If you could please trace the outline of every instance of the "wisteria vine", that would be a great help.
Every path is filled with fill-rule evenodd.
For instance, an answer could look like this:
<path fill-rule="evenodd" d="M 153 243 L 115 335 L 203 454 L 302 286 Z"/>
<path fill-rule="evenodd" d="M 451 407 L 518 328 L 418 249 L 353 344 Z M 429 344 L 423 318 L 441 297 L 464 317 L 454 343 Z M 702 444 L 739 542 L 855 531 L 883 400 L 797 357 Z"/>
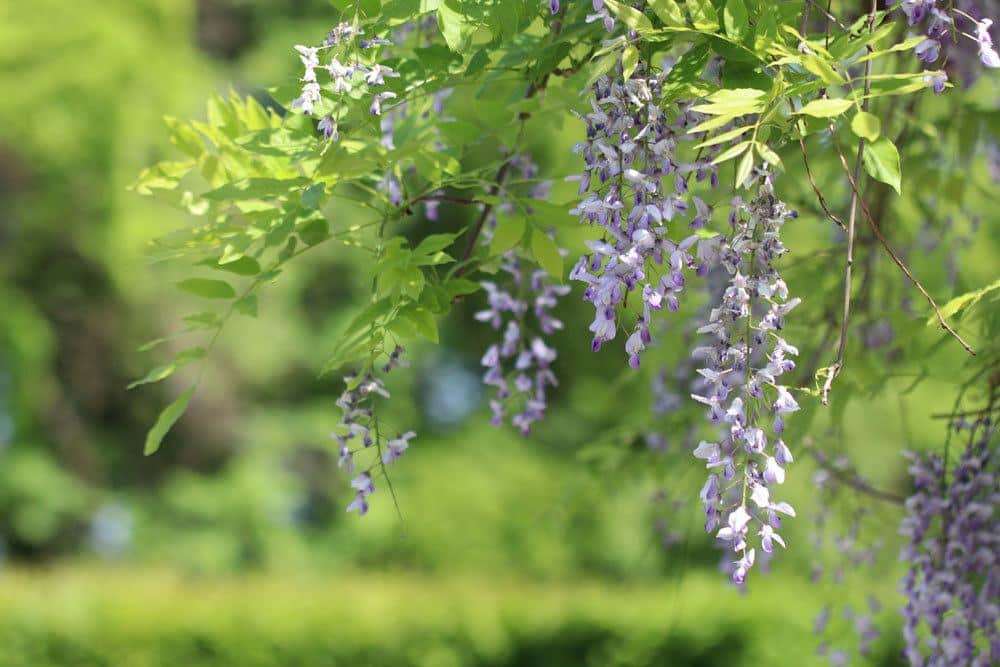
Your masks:
<path fill-rule="evenodd" d="M 331 238 L 371 253 L 372 289 L 362 312 L 344 335 L 330 369 L 350 368 L 333 438 L 354 495 L 346 510 L 365 515 L 377 484 L 392 487 L 386 470 L 410 448 L 415 432 L 390 430 L 377 409 L 389 396 L 383 377 L 408 362 L 400 345 L 413 336 L 438 343 L 438 318 L 471 294 L 474 319 L 494 334 L 476 353 L 493 423 L 529 435 L 549 411 L 563 361 L 556 349 L 566 295 L 581 287 L 592 352 L 622 344 L 622 377 L 652 379 L 652 423 L 670 412 L 670 424 L 637 428 L 649 451 L 681 450 L 706 466 L 698 493 L 705 529 L 723 551 L 730 581 L 744 587 L 751 571 L 792 544 L 782 523 L 797 512 L 780 491 L 794 459 L 813 458 L 820 471 L 808 478 L 824 497 L 841 488 L 902 505 L 902 492 L 874 489 L 847 460 L 786 429 L 786 420 L 818 396 L 826 406 L 834 379 L 848 363 L 847 337 L 861 335 L 858 352 L 891 364 L 902 343 L 899 320 L 890 319 L 896 291 L 872 288 L 886 256 L 925 300 L 936 323 L 973 355 L 975 351 L 946 320 L 993 297 L 989 285 L 942 309 L 906 262 L 939 246 L 948 248 L 947 289 L 960 287 L 958 252 L 975 247 L 971 237 L 989 222 L 969 218 L 970 236 L 955 238 L 953 218 L 969 217 L 959 205 L 937 215 L 941 188 L 962 188 L 966 163 L 944 155 L 950 181 L 913 196 L 929 219 L 914 242 L 897 225 L 891 195 L 904 192 L 899 144 L 919 132 L 929 164 L 946 132 L 920 120 L 917 101 L 975 84 L 1000 65 L 992 33 L 995 2 L 904 0 L 847 8 L 806 0 L 799 15 L 750 0 L 629 2 L 544 0 L 529 17 L 521 10 L 499 16 L 504 3 L 445 3 L 436 11 L 406 17 L 347 10 L 319 46 L 294 46 L 303 67 L 286 115 L 268 116 L 231 145 L 265 155 L 199 202 L 188 192 L 177 199 L 191 210 L 210 210 L 225 245 L 216 267 L 243 260 L 255 282 L 240 300 L 279 275 L 285 262 Z M 949 443 L 967 435 L 964 447 L 910 456 L 913 493 L 905 499 L 903 607 L 906 658 L 914 665 L 993 664 L 1000 660 L 998 462 L 992 394 L 989 408 L 966 422 L 949 413 Z M 811 232 L 817 220 L 835 223 L 830 244 L 805 262 L 836 256 L 844 270 L 840 302 L 788 270 L 786 239 Z M 529 123 L 548 124 L 554 111 L 573 116 L 575 171 L 561 182 L 530 159 Z M 844 613 L 866 654 L 881 633 L 875 620 L 882 603 L 872 595 L 863 610 Z M 878 549 L 858 543 L 863 511 L 835 544 L 846 561 L 874 563 Z M 326 215 L 341 199 L 377 213 L 371 225 L 348 225 Z M 797 143 L 809 190 L 786 175 L 791 143 Z M 148 176 L 148 190 L 181 183 L 175 164 Z M 999 383 L 988 344 L 985 365 L 975 378 L 992 392 Z M 822 650 L 834 665 L 848 660 L 846 649 L 823 642 Z M 838 330 L 837 361 L 825 369 L 818 363 Z M 567 215 L 580 223 L 575 243 L 554 219 Z M 692 488 L 669 504 L 679 513 L 696 502 Z M 987 168 L 997 172 L 996 140 L 984 141 Z M 827 332 L 815 346 L 807 330 L 821 318 Z M 452 97 L 475 101 L 476 113 L 451 106 Z M 815 622 L 819 631 L 831 623 L 832 607 L 825 607 Z M 665 522 L 659 530 L 664 544 L 680 538 Z M 899 312 L 923 317 L 905 294 Z M 818 531 L 832 521 L 826 507 L 814 522 Z M 687 328 L 664 324 L 684 310 Z M 866 261 L 856 277 L 855 246 Z M 563 284 L 563 257 L 575 256 Z M 992 113 L 981 99 L 970 114 Z M 807 142 L 830 155 L 810 156 Z M 277 259 L 266 267 L 261 262 L 274 248 Z M 849 202 L 841 217 L 838 196 Z"/>

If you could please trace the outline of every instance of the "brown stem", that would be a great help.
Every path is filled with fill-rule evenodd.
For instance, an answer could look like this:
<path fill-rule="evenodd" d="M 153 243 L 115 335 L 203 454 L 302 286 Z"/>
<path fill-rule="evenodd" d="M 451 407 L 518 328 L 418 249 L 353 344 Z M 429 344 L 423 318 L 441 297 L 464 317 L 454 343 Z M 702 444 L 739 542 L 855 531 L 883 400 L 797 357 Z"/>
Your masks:
<path fill-rule="evenodd" d="M 862 212 L 873 232 L 883 248 L 908 279 L 918 290 L 933 310 L 940 326 L 959 342 L 962 347 L 970 354 L 975 356 L 975 351 L 945 320 L 936 302 L 914 275 L 909 268 L 891 247 L 867 207 L 862 198 L 860 202 Z M 834 143 L 853 192 L 858 193 L 857 181 L 851 175 L 843 152 L 836 140 Z"/>
<path fill-rule="evenodd" d="M 901 495 L 875 488 L 862 478 L 840 469 L 830 463 L 826 456 L 810 446 L 807 450 L 817 462 L 819 466 L 831 474 L 840 482 L 854 489 L 879 500 L 896 504 L 903 505 L 905 500 Z"/>
<path fill-rule="evenodd" d="M 852 289 L 855 232 L 858 203 L 864 204 L 857 188 L 852 188 L 847 229 L 847 248 L 844 275 L 843 305 L 841 327 L 836 361 L 829 369 L 821 393 L 821 403 L 828 406 L 832 384 L 844 366 L 849 329 Z M 864 95 L 862 103 L 862 110 L 867 112 L 869 105 L 869 97 L 871 85 L 871 58 L 865 62 L 864 75 Z M 856 183 L 860 175 L 865 147 L 865 139 L 861 137 L 858 144 L 858 152 L 853 171 L 852 183 Z M 869 31 L 873 30 L 877 6 L 876 0 L 872 0 L 868 21 Z M 873 51 L 869 45 L 868 52 Z M 833 128 L 831 123 L 831 133 L 833 133 Z"/>

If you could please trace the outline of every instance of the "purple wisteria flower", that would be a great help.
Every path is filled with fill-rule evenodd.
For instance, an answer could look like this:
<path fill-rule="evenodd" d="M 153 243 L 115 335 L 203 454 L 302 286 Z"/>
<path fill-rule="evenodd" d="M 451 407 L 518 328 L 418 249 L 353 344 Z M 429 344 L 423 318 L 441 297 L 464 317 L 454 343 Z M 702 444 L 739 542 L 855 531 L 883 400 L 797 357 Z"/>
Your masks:
<path fill-rule="evenodd" d="M 952 438 L 968 433 L 969 443 L 952 470 L 947 471 L 945 459 L 936 454 L 919 455 L 908 453 L 914 492 L 906 501 L 907 515 L 900 526 L 900 533 L 908 539 L 899 556 L 910 567 L 899 587 L 908 600 L 903 608 L 905 655 L 911 664 L 939 667 L 961 664 L 983 666 L 1000 664 L 1000 512 L 1000 445 L 995 424 L 987 418 L 969 423 L 961 419 L 952 426 Z"/>
<path fill-rule="evenodd" d="M 342 96 L 358 87 L 370 89 L 386 85 L 386 78 L 397 78 L 401 75 L 392 69 L 377 62 L 369 62 L 370 56 L 363 62 L 358 51 L 353 49 L 350 41 L 364 34 L 363 30 L 342 22 L 329 32 L 321 46 L 296 45 L 295 49 L 298 53 L 304 69 L 301 79 L 303 85 L 300 95 L 292 103 L 292 109 L 299 109 L 306 115 L 313 115 L 318 105 L 329 107 L 323 103 L 323 89 L 317 78 L 317 70 L 324 70 L 330 77 L 329 89 L 335 94 Z M 339 140 L 338 118 L 328 113 L 322 117 L 317 126 L 327 140 Z M 372 91 L 372 98 L 369 108 L 371 115 L 381 116 L 384 102 L 396 98 L 396 94 L 390 91 Z M 393 44 L 389 39 L 377 37 L 358 40 L 356 45 L 362 50 L 369 50 Z M 332 53 L 328 62 L 324 65 L 320 63 L 320 54 L 326 50 Z"/>
<path fill-rule="evenodd" d="M 957 71 L 968 85 L 978 77 L 978 64 L 991 68 L 1000 68 L 1000 60 L 989 32 L 993 22 L 990 18 L 983 18 L 979 0 L 958 0 L 946 3 L 935 0 L 893 0 L 887 3 L 888 7 L 898 6 L 904 16 L 909 27 L 922 29 L 927 38 L 915 45 L 915 56 L 926 65 L 934 65 L 944 58 L 944 62 L 953 73 Z M 943 71 L 928 71 L 924 79 L 937 95 L 944 92 L 949 75 Z M 967 47 L 971 42 L 975 44 L 975 51 Z M 995 10 L 995 4 L 986 4 Z"/>
<path fill-rule="evenodd" d="M 381 449 L 381 460 L 376 456 L 370 468 L 363 471 L 352 479 L 351 486 L 355 491 L 355 496 L 346 509 L 357 512 L 360 517 L 369 511 L 368 497 L 376 491 L 371 471 L 380 464 L 384 473 L 384 466 L 392 463 L 403 455 L 416 433 L 409 431 L 385 442 L 384 446 L 377 441 L 377 426 L 373 404 L 376 396 L 391 397 L 381 379 L 369 373 L 362 377 L 349 376 L 344 379 L 347 387 L 335 403 L 341 408 L 343 415 L 337 430 L 330 435 L 338 445 L 338 466 L 351 475 L 356 471 L 355 455 L 377 445 L 376 449 Z M 402 347 L 396 346 L 382 370 L 386 373 L 397 367 L 405 367 L 409 364 L 403 357 L 404 351 Z"/>
<path fill-rule="evenodd" d="M 510 422 L 524 435 L 528 434 L 533 423 L 543 418 L 547 409 L 549 389 L 559 384 L 551 366 L 557 357 L 557 351 L 546 343 L 545 337 L 563 328 L 563 323 L 552 314 L 560 298 L 569 293 L 570 287 L 558 283 L 543 270 L 521 258 L 514 248 L 502 254 L 497 280 L 481 282 L 487 296 L 487 308 L 476 313 L 474 319 L 488 324 L 497 332 L 502 332 L 502 340 L 489 346 L 481 358 L 481 364 L 486 370 L 483 376 L 483 383 L 495 388 L 495 398 L 489 401 L 493 426 L 500 426 L 511 411 Z M 485 245 L 493 238 L 497 222 L 496 213 L 514 213 L 516 208 L 511 200 L 516 195 L 501 184 L 499 195 L 504 200 L 487 214 L 481 236 Z M 509 156 L 507 160 L 526 182 L 536 179 L 539 168 L 528 156 L 519 154 Z M 548 197 L 551 185 L 548 181 L 537 181 L 530 187 L 521 203 L 530 211 L 532 199 L 542 200 Z M 544 233 L 536 229 L 532 233 Z"/>
<path fill-rule="evenodd" d="M 722 264 L 729 276 L 729 283 L 710 312 L 707 323 L 697 330 L 709 336 L 709 343 L 693 351 L 706 365 L 697 372 L 705 379 L 700 393 L 692 394 L 692 398 L 708 407 L 708 420 L 720 428 L 717 441 L 702 441 L 693 452 L 711 471 L 700 494 L 706 518 L 705 528 L 740 556 L 730 569 L 733 583 L 742 584 L 756 559 L 756 543 L 765 554 L 772 553 L 775 545 L 785 547 L 779 514 L 796 516 L 791 504 L 771 499 L 771 487 L 784 483 L 786 466 L 793 461 L 791 452 L 781 438 L 785 416 L 800 409 L 792 394 L 780 383 L 780 377 L 794 368 L 797 349 L 783 340 L 784 318 L 800 301 L 788 298 L 788 290 L 773 263 L 787 251 L 779 238 L 782 225 L 796 215 L 774 196 L 769 176 L 763 173 L 759 195 L 747 205 L 740 204 L 732 217 L 733 231 L 718 252 Z"/>
<path fill-rule="evenodd" d="M 546 344 L 543 336 L 553 333 L 564 325 L 550 313 L 560 298 L 569 292 L 568 286 L 555 284 L 546 272 L 528 265 L 511 250 L 502 257 L 501 270 L 508 275 L 511 290 L 503 289 L 490 280 L 482 283 L 488 298 L 488 308 L 475 314 L 475 319 L 489 324 L 494 330 L 503 332 L 501 341 L 490 346 L 483 355 L 481 363 L 486 369 L 482 382 L 496 388 L 496 398 L 490 401 L 494 426 L 501 425 L 511 404 L 518 403 L 522 406 L 511 418 L 511 423 L 527 436 L 532 423 L 543 418 L 547 407 L 548 388 L 558 385 L 551 367 L 557 356 L 556 350 Z"/>
<path fill-rule="evenodd" d="M 569 277 L 587 284 L 583 298 L 593 304 L 596 315 L 590 327 L 594 352 L 618 335 L 618 311 L 632 292 L 639 291 L 642 301 L 642 311 L 624 345 L 630 366 L 639 367 L 642 352 L 651 341 L 650 327 L 655 310 L 678 311 L 689 271 L 703 275 L 718 243 L 707 236 L 692 234 L 676 242 L 667 236 L 669 224 L 689 213 L 688 181 L 692 173 L 698 181 L 708 177 L 713 186 L 717 183 L 717 167 L 711 164 L 714 147 L 692 163 L 682 163 L 677 156 L 678 142 L 694 139 L 686 131 L 698 116 L 685 108 L 673 122 L 657 104 L 666 72 L 651 76 L 641 61 L 630 79 L 621 82 L 604 75 L 594 85 L 590 112 L 580 117 L 586 125 L 587 138 L 573 148 L 585 161 L 584 173 L 570 178 L 579 182 L 579 194 L 585 198 L 570 213 L 601 230 L 603 238 L 586 242 L 590 253 L 581 257 Z M 698 197 L 693 198 L 696 215 L 689 227 L 700 230 L 709 223 L 713 209 Z"/>

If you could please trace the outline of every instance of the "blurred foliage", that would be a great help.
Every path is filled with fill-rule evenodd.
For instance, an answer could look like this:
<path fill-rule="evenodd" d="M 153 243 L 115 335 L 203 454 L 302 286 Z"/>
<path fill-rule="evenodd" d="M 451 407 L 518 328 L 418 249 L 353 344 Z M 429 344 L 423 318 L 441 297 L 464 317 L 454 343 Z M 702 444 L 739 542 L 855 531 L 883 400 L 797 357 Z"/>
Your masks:
<path fill-rule="evenodd" d="M 541 583 L 508 578 L 451 577 L 446 580 L 409 575 L 344 572 L 336 580 L 294 574 L 280 581 L 256 576 L 211 581 L 187 580 L 160 571 L 120 572 L 88 568 L 75 572 L 0 576 L 0 664 L 39 667 L 61 665 L 133 667 L 183 664 L 240 666 L 348 664 L 377 667 L 392 665 L 421 667 L 484 666 L 589 666 L 805 664 L 786 658 L 810 653 L 809 621 L 795 611 L 814 597 L 770 583 L 759 592 L 774 602 L 764 611 L 761 603 L 730 590 L 720 594 L 713 577 L 691 577 L 680 586 L 662 585 L 637 587 L 585 581 Z M 891 665 L 899 646 L 890 639 L 873 646 L 873 664 Z"/>

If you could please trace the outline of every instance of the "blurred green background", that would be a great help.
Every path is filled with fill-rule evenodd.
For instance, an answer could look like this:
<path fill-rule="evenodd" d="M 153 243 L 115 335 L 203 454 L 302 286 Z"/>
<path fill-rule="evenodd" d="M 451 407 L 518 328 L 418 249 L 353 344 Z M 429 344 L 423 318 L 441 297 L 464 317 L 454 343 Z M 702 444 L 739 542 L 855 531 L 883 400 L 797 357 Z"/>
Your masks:
<path fill-rule="evenodd" d="M 5 0 L 0 6 L 0 471 L 0 665 L 420 665 L 806 665 L 817 661 L 811 620 L 828 600 L 860 607 L 870 591 L 884 601 L 872 662 L 897 665 L 895 508 L 848 496 L 835 501 L 845 527 L 860 505 L 871 509 L 865 528 L 886 542 L 875 565 L 816 586 L 808 582 L 814 563 L 838 564 L 836 551 L 810 543 L 815 505 L 829 501 L 810 492 L 814 467 L 801 456 L 786 488 L 800 515 L 786 533 L 791 549 L 742 594 L 726 584 L 694 503 L 675 507 L 674 500 L 693 497 L 704 478 L 667 423 L 668 453 L 653 453 L 634 435 L 650 423 L 648 377 L 627 371 L 618 346 L 592 356 L 586 335 L 587 309 L 571 296 L 560 309 L 567 330 L 556 337 L 562 385 L 548 419 L 529 440 L 488 426 L 477 361 L 490 331 L 470 319 L 482 295 L 463 305 L 444 328 L 442 347 L 411 350 L 415 368 L 390 378 L 392 422 L 421 434 L 393 477 L 403 517 L 381 493 L 363 521 L 342 511 L 350 495 L 326 435 L 338 419 L 339 377 L 316 379 L 316 350 L 330 349 L 344 314 L 363 291 L 346 250 L 307 259 L 262 296 L 260 318 L 226 330 L 199 395 L 158 455 L 142 457 L 143 434 L 185 378 L 128 392 L 124 388 L 159 358 L 136 350 L 146 340 L 170 334 L 192 302 L 171 289 L 178 267 L 151 264 L 144 255 L 149 241 L 188 222 L 184 215 L 126 190 L 140 169 L 171 153 L 161 116 L 200 117 L 207 96 L 230 88 L 265 99 L 264 88 L 297 76 L 292 44 L 315 42 L 333 20 L 325 0 Z M 883 351 L 845 375 L 841 391 L 867 400 L 837 403 L 848 418 L 838 427 L 823 414 L 812 416 L 811 438 L 856 454 L 859 468 L 883 487 L 906 492 L 905 468 L 898 449 L 935 447 L 944 431 L 929 415 L 955 396 L 947 377 L 930 378 L 904 396 L 913 374 L 903 368 L 876 401 L 867 392 L 884 381 L 893 357 Z M 575 170 L 574 125 L 554 136 L 539 124 L 536 159 L 557 174 Z M 837 261 L 816 255 L 813 274 L 789 274 L 791 288 L 837 283 Z M 997 248 L 995 237 L 975 249 L 967 287 L 987 282 Z M 922 265 L 939 295 L 950 296 L 943 257 L 928 251 Z M 807 211 L 797 248 L 821 247 L 831 236 Z M 853 646 L 851 622 L 837 613 L 829 636 L 836 645 Z M 958 368 L 962 356 L 949 349 L 938 352 L 943 367 Z M 680 358 L 679 346 L 667 345 L 663 360 Z M 917 335 L 929 347 L 939 340 L 933 331 Z M 565 233 L 574 253 L 582 240 Z"/>

